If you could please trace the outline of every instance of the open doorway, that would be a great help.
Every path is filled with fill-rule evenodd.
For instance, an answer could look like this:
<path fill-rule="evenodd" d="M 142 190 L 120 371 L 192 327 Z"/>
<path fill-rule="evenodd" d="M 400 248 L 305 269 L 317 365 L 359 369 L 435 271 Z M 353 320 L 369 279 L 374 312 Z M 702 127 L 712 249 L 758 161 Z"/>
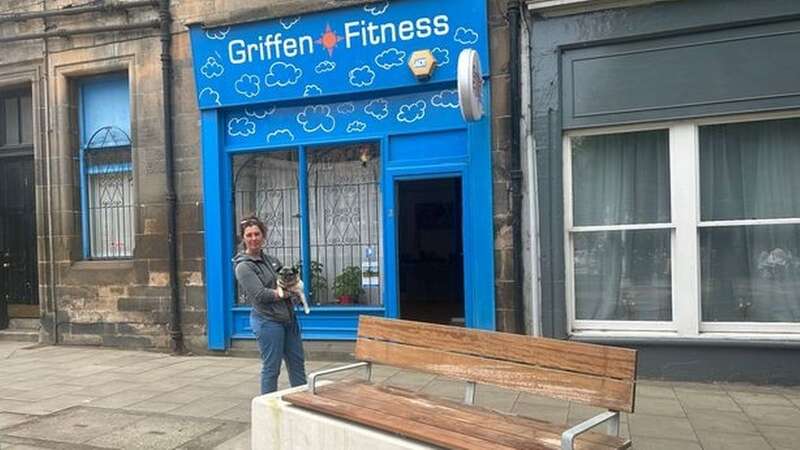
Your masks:
<path fill-rule="evenodd" d="M 462 221 L 462 188 L 461 177 L 401 181 L 397 181 L 397 210 L 399 270 L 399 305 L 400 317 L 404 319 L 464 326 L 464 279 Z"/>

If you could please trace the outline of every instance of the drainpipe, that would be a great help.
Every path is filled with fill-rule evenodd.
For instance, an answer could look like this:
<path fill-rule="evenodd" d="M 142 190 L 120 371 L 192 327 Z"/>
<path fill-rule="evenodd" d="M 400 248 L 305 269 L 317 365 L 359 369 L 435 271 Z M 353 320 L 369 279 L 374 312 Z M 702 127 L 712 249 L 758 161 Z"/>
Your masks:
<path fill-rule="evenodd" d="M 523 268 L 522 212 L 522 199 L 521 142 L 521 135 L 520 128 L 522 115 L 521 111 L 520 56 L 520 5 L 519 0 L 509 0 L 507 4 L 507 11 L 510 45 L 510 57 L 509 62 L 510 84 L 509 90 L 511 114 L 511 166 L 509 172 L 511 180 L 511 202 L 512 224 L 513 254 L 513 301 L 515 312 L 515 332 L 525 335 L 525 316 L 523 282 L 524 273 Z"/>
<path fill-rule="evenodd" d="M 185 353 L 181 321 L 180 298 L 177 261 L 177 198 L 175 186 L 173 133 L 172 111 L 173 107 L 172 98 L 172 63 L 171 46 L 172 42 L 170 4 L 170 0 L 159 0 L 159 7 L 161 51 L 163 109 L 166 183 L 167 191 L 165 199 L 167 204 L 168 241 L 169 253 L 168 258 L 171 292 L 169 329 L 171 340 L 171 349 L 174 354 L 181 354 Z"/>
<path fill-rule="evenodd" d="M 528 210 L 526 215 L 529 233 L 529 242 L 530 248 L 525 260 L 528 264 L 526 274 L 525 293 L 530 296 L 526 301 L 529 310 L 525 317 L 527 330 L 532 336 L 542 337 L 541 314 L 541 294 L 540 255 L 538 209 L 536 154 L 536 148 L 532 130 L 533 125 L 532 96 L 532 57 L 531 38 L 529 30 L 532 24 L 531 20 L 523 9 L 521 16 L 520 39 L 522 51 L 519 56 L 521 63 L 521 98 L 522 106 L 521 133 L 523 145 L 523 165 L 526 171 L 525 193 L 529 200 L 523 206 Z"/>
<path fill-rule="evenodd" d="M 43 142 L 43 152 L 45 159 L 45 176 L 48 187 L 47 192 L 47 215 L 48 249 L 48 288 L 51 305 L 52 318 L 51 337 L 53 345 L 58 345 L 58 305 L 56 288 L 55 269 L 56 259 L 54 253 L 53 221 L 52 168 L 52 157 L 50 141 L 50 135 L 51 131 L 50 122 L 49 71 L 49 50 L 48 39 L 42 39 L 43 47 L 43 85 L 41 90 L 42 94 L 43 110 L 40 116 L 40 124 L 42 128 Z M 45 31 L 48 26 L 47 18 L 43 16 L 43 23 Z M 47 10 L 47 1 L 43 0 L 42 6 L 43 12 Z"/>

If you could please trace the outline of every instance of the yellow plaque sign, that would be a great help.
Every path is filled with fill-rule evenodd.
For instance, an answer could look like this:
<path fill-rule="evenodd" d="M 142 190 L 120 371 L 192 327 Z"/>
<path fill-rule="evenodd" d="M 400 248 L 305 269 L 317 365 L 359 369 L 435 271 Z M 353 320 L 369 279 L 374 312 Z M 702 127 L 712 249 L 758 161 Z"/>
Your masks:
<path fill-rule="evenodd" d="M 414 52 L 413 52 L 408 61 L 408 65 L 414 76 L 420 80 L 425 80 L 430 78 L 436 66 L 437 61 L 430 50 L 419 50 Z"/>

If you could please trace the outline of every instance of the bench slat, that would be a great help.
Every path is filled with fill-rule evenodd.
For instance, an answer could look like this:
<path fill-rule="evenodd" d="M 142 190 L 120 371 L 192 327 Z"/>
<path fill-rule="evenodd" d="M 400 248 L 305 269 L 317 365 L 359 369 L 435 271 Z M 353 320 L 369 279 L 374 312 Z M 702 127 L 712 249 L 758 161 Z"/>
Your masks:
<path fill-rule="evenodd" d="M 365 408 L 358 404 L 350 404 L 326 398 L 322 395 L 312 395 L 307 392 L 299 392 L 282 397 L 297 406 L 320 412 L 336 417 L 349 420 L 375 428 L 446 448 L 462 450 L 479 450 L 483 449 L 514 450 L 514 448 L 459 433 L 442 430 L 426 423 L 401 418 L 387 412 Z"/>
<path fill-rule="evenodd" d="M 303 392 L 287 395 L 284 399 L 302 407 L 318 410 L 320 404 L 338 417 L 361 422 L 359 418 L 351 416 L 352 410 L 367 411 L 367 416 L 389 416 L 388 420 L 380 420 L 379 428 L 399 434 L 450 448 L 503 448 L 526 449 L 559 449 L 561 428 L 538 420 L 503 415 L 481 408 L 467 407 L 451 401 L 435 399 L 396 388 L 366 384 L 362 382 L 345 382 L 323 387 L 316 396 Z M 625 440 L 596 433 L 588 433 L 579 438 L 575 445 L 578 450 L 605 450 L 625 448 Z M 448 436 L 448 443 L 436 442 L 443 436 L 453 435 L 460 436 L 456 442 L 451 442 Z M 462 439 L 464 435 L 477 441 Z M 434 429 L 420 428 L 420 424 Z M 314 397 L 324 397 L 323 401 Z M 474 442 L 479 447 L 471 447 Z"/>
<path fill-rule="evenodd" d="M 497 415 L 502 419 L 493 425 L 506 432 L 518 434 L 515 430 L 524 429 L 530 434 L 532 429 L 537 433 L 549 433 L 559 439 L 561 434 L 566 429 L 565 425 L 554 424 L 546 421 L 534 418 L 507 414 L 500 414 L 494 411 L 476 406 L 470 406 L 445 399 L 412 392 L 401 388 L 387 385 L 375 385 L 365 384 L 369 388 L 392 395 L 394 399 L 405 398 L 412 403 L 423 397 L 429 401 L 448 405 L 449 410 L 448 414 L 476 414 L 476 411 L 481 414 L 493 416 Z M 593 444 L 599 445 L 603 448 L 626 448 L 626 439 L 610 436 L 600 432 L 589 431 L 579 436 L 578 441 L 584 445 Z M 512 424 L 515 428 L 509 428 Z"/>
<path fill-rule="evenodd" d="M 606 408 L 619 411 L 633 412 L 634 382 L 563 371 L 457 353 L 382 341 L 369 340 L 359 338 L 356 348 L 356 358 L 359 360 L 425 371 L 457 379 L 490 384 Z"/>
<path fill-rule="evenodd" d="M 375 339 L 437 349 L 448 352 L 455 352 L 488 357 L 591 375 L 627 380 L 634 380 L 636 372 L 636 350 L 573 342 L 511 334 L 399 320 L 392 320 L 368 316 L 360 316 L 358 332 L 359 338 Z"/>

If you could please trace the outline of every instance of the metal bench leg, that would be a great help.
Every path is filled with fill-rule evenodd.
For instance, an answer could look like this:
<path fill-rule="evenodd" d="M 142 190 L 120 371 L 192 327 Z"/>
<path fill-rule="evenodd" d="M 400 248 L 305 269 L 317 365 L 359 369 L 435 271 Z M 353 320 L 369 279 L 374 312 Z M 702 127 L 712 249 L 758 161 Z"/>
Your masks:
<path fill-rule="evenodd" d="M 468 405 L 474 405 L 475 401 L 476 391 L 476 382 L 467 382 L 466 388 L 465 395 L 464 403 Z"/>
<path fill-rule="evenodd" d="M 579 424 L 563 432 L 561 438 L 561 450 L 574 450 L 574 442 L 577 436 L 597 426 L 607 422 L 615 423 L 615 425 L 608 424 L 609 429 L 613 426 L 615 427 L 617 432 L 613 434 L 618 435 L 619 427 L 619 417 L 620 413 L 616 411 L 607 411 L 609 412 L 602 413 Z"/>
<path fill-rule="evenodd" d="M 619 436 L 620 426 L 620 414 L 617 414 L 606 422 L 607 428 L 607 434 L 617 437 Z"/>

